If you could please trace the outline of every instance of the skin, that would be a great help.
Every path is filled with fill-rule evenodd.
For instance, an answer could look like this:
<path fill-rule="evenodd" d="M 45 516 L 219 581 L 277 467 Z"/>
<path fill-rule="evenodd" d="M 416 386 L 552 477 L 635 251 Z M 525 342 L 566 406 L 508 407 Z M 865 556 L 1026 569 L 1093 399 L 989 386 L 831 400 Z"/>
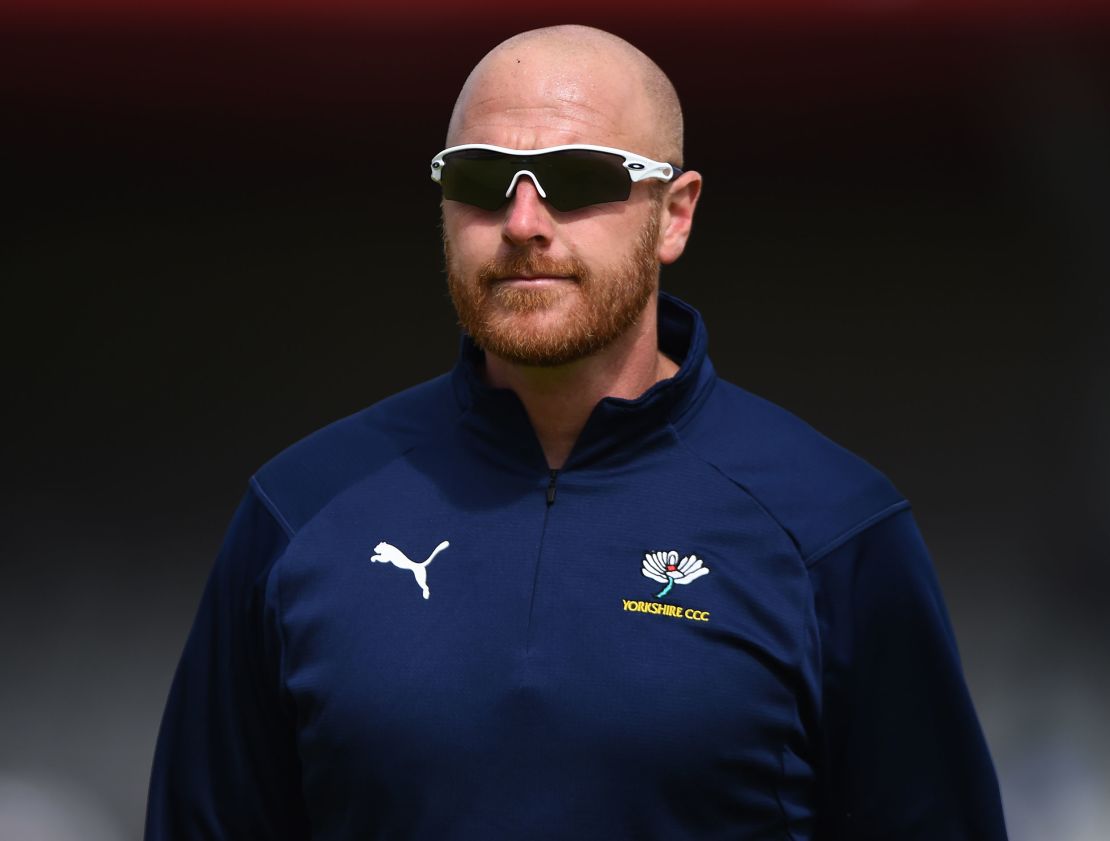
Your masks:
<path fill-rule="evenodd" d="M 523 34 L 498 46 L 477 65 L 461 91 L 449 127 L 447 145 L 486 143 L 520 150 L 580 142 L 622 148 L 660 160 L 680 161 L 681 124 L 675 125 L 676 99 L 671 109 L 658 95 L 660 71 L 640 52 L 610 34 L 584 27 L 557 27 Z M 543 202 L 530 179 L 521 179 L 509 204 L 493 213 L 447 199 L 443 203 L 444 234 L 451 246 L 453 267 L 469 278 L 487 261 L 528 249 L 556 261 L 578 258 L 602 277 L 630 255 L 638 232 L 658 213 L 659 230 L 654 251 L 659 264 L 670 264 L 684 252 L 703 179 L 690 170 L 666 186 L 661 204 L 653 203 L 646 185 L 634 185 L 629 201 L 603 204 L 564 213 Z M 513 389 L 524 404 L 551 468 L 562 467 L 595 404 L 606 396 L 634 398 L 677 371 L 677 365 L 659 351 L 656 318 L 658 285 L 635 324 L 603 350 L 560 366 L 521 365 L 486 352 L 486 378 L 492 386 Z M 506 277 L 498 281 L 512 286 L 553 289 L 550 304 L 537 311 L 501 313 L 525 330 L 552 331 L 581 301 L 577 285 L 566 277 Z"/>

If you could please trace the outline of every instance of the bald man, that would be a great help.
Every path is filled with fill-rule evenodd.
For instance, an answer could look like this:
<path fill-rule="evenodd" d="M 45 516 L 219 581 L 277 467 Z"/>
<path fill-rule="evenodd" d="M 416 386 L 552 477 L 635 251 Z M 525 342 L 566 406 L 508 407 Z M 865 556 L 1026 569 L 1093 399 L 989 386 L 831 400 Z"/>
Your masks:
<path fill-rule="evenodd" d="M 171 690 L 152 772 L 146 839 L 898 839 L 1003 839 L 1005 835 L 994 773 L 966 687 L 933 569 L 904 499 L 882 475 L 787 413 L 718 378 L 706 354 L 706 331 L 695 309 L 659 291 L 659 268 L 682 255 L 703 181 L 682 167 L 682 115 L 672 85 L 650 58 L 613 35 L 582 27 L 557 27 L 518 35 L 489 52 L 465 82 L 430 174 L 441 186 L 448 287 L 466 335 L 454 370 L 325 428 L 276 457 L 254 476 L 217 559 Z"/>

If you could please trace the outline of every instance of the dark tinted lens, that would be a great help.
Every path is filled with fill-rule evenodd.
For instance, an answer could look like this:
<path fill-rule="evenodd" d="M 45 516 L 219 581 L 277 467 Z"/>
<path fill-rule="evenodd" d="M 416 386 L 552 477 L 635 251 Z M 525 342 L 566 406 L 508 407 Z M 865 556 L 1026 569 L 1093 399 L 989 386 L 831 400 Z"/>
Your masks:
<path fill-rule="evenodd" d="M 462 150 L 446 155 L 440 181 L 445 198 L 470 204 L 486 210 L 497 210 L 507 201 L 505 193 L 517 172 L 527 170 L 535 174 L 547 195 L 547 201 L 559 211 L 569 211 L 599 203 L 628 200 L 632 181 L 623 166 L 623 158 L 616 154 L 586 150 L 566 150 L 534 156 L 511 156 L 488 150 Z"/>
<path fill-rule="evenodd" d="M 473 205 L 486 210 L 496 210 L 507 201 L 505 193 L 513 175 L 520 167 L 514 163 L 515 159 L 498 152 L 486 150 L 464 150 L 446 155 L 440 181 L 445 198 Z"/>
<path fill-rule="evenodd" d="M 547 193 L 549 203 L 560 211 L 570 211 L 594 204 L 628 200 L 631 189 L 631 180 L 623 165 L 623 157 L 614 154 L 589 150 L 565 150 L 534 157 L 532 169 Z"/>

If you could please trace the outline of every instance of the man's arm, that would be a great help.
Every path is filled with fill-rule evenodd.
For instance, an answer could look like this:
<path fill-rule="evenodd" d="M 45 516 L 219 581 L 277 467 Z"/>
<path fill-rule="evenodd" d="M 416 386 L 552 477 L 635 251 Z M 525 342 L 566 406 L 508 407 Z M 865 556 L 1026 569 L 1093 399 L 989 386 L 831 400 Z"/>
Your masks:
<path fill-rule="evenodd" d="M 209 580 L 174 679 L 161 726 L 152 770 L 145 834 L 146 841 L 168 841 L 172 839 L 308 839 L 309 832 L 300 785 L 300 769 L 295 746 L 294 713 L 281 683 L 281 644 L 273 587 L 267 588 L 271 567 L 288 543 L 288 535 L 262 501 L 253 483 L 234 517 Z"/>
<path fill-rule="evenodd" d="M 896 839 L 900 841 L 1003 841 L 1006 836 L 996 775 L 963 676 L 954 637 L 933 566 L 910 512 L 906 509 L 876 524 L 810 564 L 821 636 L 823 683 L 823 739 L 819 833 L 820 841 Z"/>

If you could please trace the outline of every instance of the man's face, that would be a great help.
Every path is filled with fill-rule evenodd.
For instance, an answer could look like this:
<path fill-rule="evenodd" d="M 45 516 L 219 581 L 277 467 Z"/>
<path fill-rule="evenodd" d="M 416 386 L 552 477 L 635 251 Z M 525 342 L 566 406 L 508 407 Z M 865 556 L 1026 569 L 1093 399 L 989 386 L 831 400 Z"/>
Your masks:
<path fill-rule="evenodd" d="M 561 213 L 542 200 L 530 179 L 520 178 L 510 202 L 495 212 L 448 200 L 443 201 L 443 228 L 449 290 L 464 329 L 487 351 L 517 364 L 549 366 L 563 364 L 594 354 L 620 337 L 642 316 L 657 287 L 659 270 L 657 254 L 661 189 L 646 183 L 634 185 L 630 199 Z M 623 82 L 607 83 L 605 66 L 566 68 L 566 62 L 556 64 L 534 54 L 515 62 L 511 56 L 488 70 L 473 87 L 452 125 L 450 144 L 483 143 L 521 149 L 579 143 L 610 146 L 651 155 L 642 129 L 643 106 Z"/>

